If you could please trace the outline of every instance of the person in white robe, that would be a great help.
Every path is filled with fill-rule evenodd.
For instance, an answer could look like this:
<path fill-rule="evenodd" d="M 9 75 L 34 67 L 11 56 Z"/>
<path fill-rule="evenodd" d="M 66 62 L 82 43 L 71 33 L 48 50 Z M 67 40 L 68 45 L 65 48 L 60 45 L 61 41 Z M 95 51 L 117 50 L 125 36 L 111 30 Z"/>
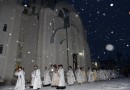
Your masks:
<path fill-rule="evenodd" d="M 42 85 L 41 77 L 40 74 L 41 76 L 40 69 L 38 69 L 38 66 L 34 66 L 35 70 L 34 71 L 34 78 L 33 85 L 33 89 L 39 89 L 43 86 Z"/>
<path fill-rule="evenodd" d="M 92 70 L 93 74 L 93 77 L 94 81 L 97 81 L 97 70 L 95 69 Z"/>
<path fill-rule="evenodd" d="M 46 68 L 48 67 L 45 67 L 44 76 L 43 86 L 46 86 L 44 87 L 49 86 L 51 85 L 51 80 L 49 72 L 50 71 Z"/>
<path fill-rule="evenodd" d="M 54 70 L 54 66 L 57 66 L 52 64 L 51 64 L 49 68 L 49 72 L 51 80 L 52 81 L 53 72 Z"/>
<path fill-rule="evenodd" d="M 67 81 L 68 85 L 72 85 L 76 82 L 74 74 L 71 66 L 69 66 L 69 70 L 67 72 Z"/>
<path fill-rule="evenodd" d="M 66 87 L 65 79 L 64 74 L 64 72 L 63 65 L 59 65 L 59 68 L 58 72 L 59 76 L 59 80 L 58 87 L 55 89 L 65 89 Z"/>
<path fill-rule="evenodd" d="M 31 83 L 30 88 L 33 88 L 34 82 L 34 76 L 35 68 L 34 70 L 31 74 Z"/>
<path fill-rule="evenodd" d="M 25 73 L 22 68 L 23 67 L 19 67 L 18 71 L 15 72 L 15 75 L 18 77 L 15 88 L 13 89 L 16 90 L 25 90 Z"/>
<path fill-rule="evenodd" d="M 81 67 L 81 72 L 83 83 L 87 82 L 87 76 L 85 71 L 83 67 Z"/>
<path fill-rule="evenodd" d="M 76 80 L 78 84 L 82 84 L 83 83 L 82 74 L 80 68 L 78 67 L 75 72 Z"/>
<path fill-rule="evenodd" d="M 101 69 L 99 69 L 99 80 L 103 80 L 104 76 L 103 70 Z"/>
<path fill-rule="evenodd" d="M 94 82 L 94 78 L 93 73 L 91 69 L 89 69 L 88 72 L 88 82 Z"/>
<path fill-rule="evenodd" d="M 51 87 L 57 87 L 59 83 L 59 80 L 58 69 L 56 65 L 54 65 L 53 73 L 52 74 L 52 78 Z"/>

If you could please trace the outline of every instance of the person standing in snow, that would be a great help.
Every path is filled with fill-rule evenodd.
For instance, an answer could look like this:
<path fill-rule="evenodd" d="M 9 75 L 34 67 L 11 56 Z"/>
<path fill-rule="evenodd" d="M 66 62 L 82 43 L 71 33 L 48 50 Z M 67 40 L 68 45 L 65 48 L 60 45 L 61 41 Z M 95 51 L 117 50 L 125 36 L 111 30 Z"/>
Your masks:
<path fill-rule="evenodd" d="M 55 89 L 65 89 L 66 87 L 65 79 L 64 74 L 64 72 L 63 65 L 59 65 L 58 76 L 59 74 L 59 80 L 58 87 Z"/>
<path fill-rule="evenodd" d="M 74 74 L 71 66 L 67 67 L 70 69 L 67 71 L 67 81 L 68 85 L 72 85 L 76 82 Z"/>
<path fill-rule="evenodd" d="M 51 81 L 49 73 L 49 69 L 48 71 L 47 67 L 45 67 L 44 76 L 43 86 L 46 86 L 44 87 L 49 86 L 51 85 Z"/>
<path fill-rule="evenodd" d="M 75 72 L 76 79 L 78 84 L 82 84 L 83 83 L 82 74 L 80 68 L 78 67 Z"/>
<path fill-rule="evenodd" d="M 94 80 L 93 73 L 91 69 L 89 69 L 88 72 L 88 82 L 94 82 Z"/>
<path fill-rule="evenodd" d="M 18 77 L 15 88 L 13 89 L 16 90 L 25 90 L 25 73 L 22 68 L 23 67 L 19 67 L 18 71 L 15 72 L 15 75 Z"/>
<path fill-rule="evenodd" d="M 52 78 L 51 87 L 57 87 L 59 82 L 59 80 L 58 69 L 57 65 L 54 65 L 53 73 L 52 74 Z"/>
<path fill-rule="evenodd" d="M 39 89 L 43 86 L 42 85 L 41 77 L 40 74 L 41 76 L 40 69 L 38 69 L 38 66 L 34 66 L 35 70 L 34 71 L 34 78 L 33 85 L 33 89 Z"/>
<path fill-rule="evenodd" d="M 87 82 L 87 78 L 86 73 L 83 67 L 81 67 L 81 72 L 83 83 Z"/>

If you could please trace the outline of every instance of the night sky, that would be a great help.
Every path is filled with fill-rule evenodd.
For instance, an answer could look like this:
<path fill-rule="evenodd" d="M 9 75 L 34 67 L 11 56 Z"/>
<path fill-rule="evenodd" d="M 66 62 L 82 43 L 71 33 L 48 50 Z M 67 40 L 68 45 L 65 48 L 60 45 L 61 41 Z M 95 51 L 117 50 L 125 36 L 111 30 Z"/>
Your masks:
<path fill-rule="evenodd" d="M 103 60 L 115 58 L 117 54 L 121 54 L 124 60 L 129 59 L 130 59 L 130 0 L 66 0 L 64 1 L 68 1 L 78 12 L 83 22 L 85 30 L 87 30 L 87 37 L 91 53 L 92 60 Z"/>

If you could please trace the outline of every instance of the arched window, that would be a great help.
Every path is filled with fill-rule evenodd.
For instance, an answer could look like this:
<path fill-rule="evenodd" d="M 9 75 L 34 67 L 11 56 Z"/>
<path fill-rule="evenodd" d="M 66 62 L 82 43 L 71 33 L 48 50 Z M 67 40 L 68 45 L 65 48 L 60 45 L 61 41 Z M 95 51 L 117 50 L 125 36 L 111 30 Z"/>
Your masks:
<path fill-rule="evenodd" d="M 7 30 L 7 24 L 4 24 L 3 31 L 6 32 Z"/>
<path fill-rule="evenodd" d="M 2 54 L 3 50 L 3 45 L 0 45 L 0 54 Z"/>

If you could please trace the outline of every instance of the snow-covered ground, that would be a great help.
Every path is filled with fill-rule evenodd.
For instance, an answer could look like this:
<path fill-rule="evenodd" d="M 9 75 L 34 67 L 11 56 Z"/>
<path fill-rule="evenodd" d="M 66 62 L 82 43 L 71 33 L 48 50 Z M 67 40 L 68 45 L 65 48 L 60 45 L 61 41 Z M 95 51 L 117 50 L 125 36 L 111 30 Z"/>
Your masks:
<path fill-rule="evenodd" d="M 81 85 L 74 84 L 76 85 L 70 86 L 66 86 L 68 87 L 64 90 L 130 90 L 130 78 L 121 78 L 119 79 L 115 79 L 107 81 L 102 81 L 90 83 L 86 83 Z M 2 86 L 1 85 L 0 90 L 15 90 L 13 88 L 15 87 L 13 86 Z M 39 90 L 57 90 L 55 88 L 49 87 L 43 87 Z M 26 89 L 27 90 L 33 90 L 28 87 Z"/>

